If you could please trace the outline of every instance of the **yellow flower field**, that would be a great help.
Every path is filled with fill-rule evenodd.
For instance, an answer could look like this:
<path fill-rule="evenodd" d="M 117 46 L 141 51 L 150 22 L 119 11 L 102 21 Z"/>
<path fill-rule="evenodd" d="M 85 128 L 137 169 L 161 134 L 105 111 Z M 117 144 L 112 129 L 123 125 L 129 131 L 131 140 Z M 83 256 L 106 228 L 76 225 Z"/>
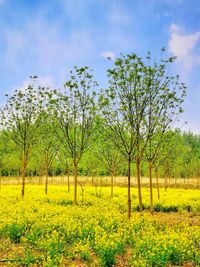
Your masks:
<path fill-rule="evenodd" d="M 65 186 L 49 186 L 49 195 L 45 196 L 43 186 L 35 185 L 27 185 L 23 201 L 20 195 L 20 186 L 10 186 L 2 186 L 0 197 L 0 266 L 46 266 L 50 267 L 57 266 L 136 266 L 183 266 L 187 263 L 191 266 L 200 266 L 200 192 L 196 189 L 168 189 L 166 193 L 161 188 L 161 200 L 157 199 L 155 190 L 154 216 L 148 212 L 149 194 L 148 189 L 143 189 L 143 197 L 145 210 L 141 215 L 137 210 L 137 192 L 135 188 L 132 189 L 132 218 L 128 222 L 127 215 L 127 209 L 126 188 L 114 187 L 114 198 L 110 199 L 110 187 L 97 188 L 88 186 L 79 189 L 79 206 L 73 206 L 73 187 L 69 193 Z"/>

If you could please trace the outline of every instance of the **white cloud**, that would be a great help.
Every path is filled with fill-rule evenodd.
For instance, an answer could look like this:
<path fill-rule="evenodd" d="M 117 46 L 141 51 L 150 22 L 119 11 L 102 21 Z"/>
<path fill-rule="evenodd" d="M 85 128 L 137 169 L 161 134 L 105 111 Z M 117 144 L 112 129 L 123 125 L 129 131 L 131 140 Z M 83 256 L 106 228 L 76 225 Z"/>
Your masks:
<path fill-rule="evenodd" d="M 196 46 L 200 40 L 200 31 L 188 35 L 183 33 L 181 28 L 175 24 L 170 25 L 170 39 L 168 43 L 169 51 L 173 54 L 171 55 L 177 56 L 177 59 L 182 65 L 185 69 L 189 70 L 194 66 L 197 64 L 200 64 L 200 54 L 196 51 Z"/>
<path fill-rule="evenodd" d="M 102 51 L 100 54 L 102 57 L 107 58 L 115 59 L 116 56 L 115 56 L 114 52 L 110 51 Z"/>
<path fill-rule="evenodd" d="M 86 30 L 78 29 L 75 31 L 62 31 L 61 28 L 60 21 L 54 22 L 49 22 L 41 17 L 39 17 L 31 20 L 21 29 L 14 29 L 9 27 L 5 28 L 5 47 L 6 47 L 4 55 L 6 64 L 13 70 L 17 71 L 21 68 L 32 67 L 40 72 L 47 73 L 51 70 L 61 69 L 69 63 L 74 64 L 78 58 L 79 61 L 90 53 L 92 44 L 90 36 Z"/>

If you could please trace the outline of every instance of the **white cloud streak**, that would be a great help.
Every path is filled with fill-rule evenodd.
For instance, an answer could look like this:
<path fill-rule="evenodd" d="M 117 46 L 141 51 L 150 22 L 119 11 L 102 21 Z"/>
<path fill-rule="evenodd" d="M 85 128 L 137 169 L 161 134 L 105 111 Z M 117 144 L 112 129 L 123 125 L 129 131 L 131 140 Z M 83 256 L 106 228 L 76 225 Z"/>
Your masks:
<path fill-rule="evenodd" d="M 168 44 L 169 50 L 170 51 L 172 55 L 177 56 L 177 58 L 178 62 L 182 64 L 182 65 L 186 70 L 190 70 L 193 66 L 200 64 L 200 55 L 196 49 L 196 47 L 200 40 L 200 31 L 190 34 L 186 34 L 182 33 L 182 31 L 180 27 L 175 24 L 171 24 L 170 29 L 170 39 Z"/>

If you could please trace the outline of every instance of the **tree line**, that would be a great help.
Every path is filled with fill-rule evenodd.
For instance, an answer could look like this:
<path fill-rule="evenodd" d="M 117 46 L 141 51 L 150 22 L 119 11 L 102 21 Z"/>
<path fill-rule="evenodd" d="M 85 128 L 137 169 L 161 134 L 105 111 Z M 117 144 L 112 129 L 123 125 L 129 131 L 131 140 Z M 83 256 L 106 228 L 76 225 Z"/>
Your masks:
<path fill-rule="evenodd" d="M 189 132 L 181 132 L 176 129 L 175 131 L 171 131 L 171 138 L 169 145 L 164 148 L 158 165 L 154 167 L 154 177 L 157 169 L 160 178 L 181 178 L 185 183 L 188 178 L 196 178 L 200 177 L 200 135 Z M 95 140 L 92 149 L 87 151 L 84 155 L 80 163 L 78 170 L 79 176 L 87 176 L 93 178 L 98 176 L 105 177 L 113 175 L 114 177 L 119 176 L 119 177 L 128 175 L 125 163 L 118 151 L 110 146 L 111 144 Z M 1 176 L 6 177 L 12 176 L 16 177 L 21 175 L 21 164 L 19 152 L 16 148 L 15 144 L 9 139 L 5 133 L 1 132 L 0 137 L 0 170 Z M 46 155 L 42 142 L 36 144 L 28 162 L 26 171 L 26 175 L 30 177 L 45 175 L 47 166 Z M 57 153 L 53 153 L 49 160 L 48 173 L 49 177 L 64 175 L 73 175 L 72 169 L 73 169 L 72 163 L 70 158 L 66 158 L 61 152 L 57 151 Z M 148 165 L 146 161 L 142 159 L 141 166 L 141 177 L 148 177 Z M 136 167 L 134 161 L 132 164 L 131 176 L 136 176 Z M 107 147 L 103 152 L 102 147 Z M 108 152 L 113 149 L 113 153 Z M 58 142 L 56 146 L 60 146 Z"/>
<path fill-rule="evenodd" d="M 22 90 L 15 90 L 12 96 L 7 96 L 7 104 L 1 108 L 0 162 L 0 171 L 7 174 L 17 171 L 22 178 L 22 198 L 25 193 L 25 180 L 28 171 L 32 171 L 36 176 L 42 170 L 46 177 L 45 193 L 48 189 L 48 177 L 51 170 L 59 171 L 64 170 L 66 174 L 72 173 L 74 177 L 74 204 L 78 203 L 77 197 L 78 173 L 89 175 L 93 173 L 97 175 L 107 174 L 111 175 L 111 198 L 113 194 L 113 177 L 119 174 L 127 174 L 128 204 L 128 217 L 131 217 L 131 177 L 134 172 L 137 178 L 139 210 L 143 209 L 141 186 L 141 173 L 149 176 L 151 212 L 153 208 L 153 191 L 152 176 L 154 171 L 156 175 L 158 185 L 158 172 L 165 176 L 182 176 L 194 174 L 198 168 L 199 161 L 198 156 L 199 137 L 189 133 L 181 134 L 179 130 L 174 130 L 174 125 L 178 118 L 179 114 L 183 112 L 182 107 L 186 93 L 186 85 L 180 81 L 179 75 L 173 75 L 171 68 L 174 62 L 175 57 L 166 57 L 162 48 L 160 58 L 154 59 L 148 51 L 146 57 L 142 58 L 133 53 L 126 55 L 122 54 L 114 60 L 112 68 L 107 70 L 108 84 L 106 89 L 99 89 L 98 83 L 95 81 L 93 72 L 88 66 L 76 67 L 70 71 L 68 80 L 61 89 L 57 89 L 41 86 L 36 76 L 31 77 L 29 86 Z M 194 157 L 190 157 L 191 153 Z"/>

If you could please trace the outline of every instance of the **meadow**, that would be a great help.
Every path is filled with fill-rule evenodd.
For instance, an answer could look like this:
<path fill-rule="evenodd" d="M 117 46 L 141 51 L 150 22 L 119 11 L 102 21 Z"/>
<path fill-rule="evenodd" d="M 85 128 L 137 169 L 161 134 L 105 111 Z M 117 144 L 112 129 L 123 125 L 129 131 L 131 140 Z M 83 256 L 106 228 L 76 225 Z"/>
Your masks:
<path fill-rule="evenodd" d="M 69 193 L 65 185 L 53 185 L 49 186 L 48 196 L 44 194 L 44 185 L 26 185 L 26 193 L 24 199 L 21 198 L 20 185 L 2 185 L 0 195 L 0 266 L 44 266 L 48 267 L 61 266 L 145 266 L 200 266 L 200 198 L 199 189 L 188 189 L 168 188 L 166 192 L 161 188 L 161 199 L 157 199 L 156 191 L 154 191 L 154 215 L 149 214 L 149 188 L 143 188 L 144 209 L 143 213 L 138 212 L 137 201 L 138 203 L 136 187 L 131 189 L 132 209 L 132 216 L 130 220 L 127 219 L 127 189 L 122 187 L 114 187 L 114 197 L 110 199 L 110 187 L 83 186 L 78 188 L 78 206 L 73 205 L 73 186 Z"/>

